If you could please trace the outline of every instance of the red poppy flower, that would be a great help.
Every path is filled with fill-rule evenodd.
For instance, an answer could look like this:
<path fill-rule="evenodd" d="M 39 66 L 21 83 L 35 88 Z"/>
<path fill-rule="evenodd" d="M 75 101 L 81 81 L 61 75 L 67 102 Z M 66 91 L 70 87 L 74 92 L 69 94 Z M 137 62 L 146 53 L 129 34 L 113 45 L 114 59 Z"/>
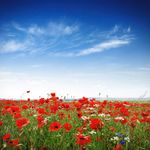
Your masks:
<path fill-rule="evenodd" d="M 76 144 L 82 145 L 91 143 L 91 137 L 89 136 L 85 136 L 81 134 L 78 134 L 76 137 Z"/>
<path fill-rule="evenodd" d="M 103 125 L 104 127 L 104 124 L 100 119 L 96 118 L 92 119 L 91 118 L 90 127 L 91 129 L 96 130 L 100 129 Z"/>
<path fill-rule="evenodd" d="M 55 93 L 51 93 L 51 96 L 54 97 L 57 95 Z"/>
<path fill-rule="evenodd" d="M 15 139 L 11 140 L 13 145 L 16 146 L 19 144 L 19 139 Z"/>
<path fill-rule="evenodd" d="M 23 105 L 22 108 L 22 109 L 26 110 L 24 109 L 28 109 L 28 106 L 27 105 Z"/>
<path fill-rule="evenodd" d="M 16 121 L 16 126 L 20 129 L 30 123 L 30 121 L 26 118 L 21 118 L 17 120 Z"/>
<path fill-rule="evenodd" d="M 122 150 L 122 145 L 121 144 L 117 144 L 113 149 L 114 150 Z"/>
<path fill-rule="evenodd" d="M 20 113 L 16 113 L 15 115 L 14 113 L 14 118 L 21 118 L 22 117 Z"/>
<path fill-rule="evenodd" d="M 121 121 L 122 124 L 126 124 L 128 122 L 126 118 L 122 118 L 124 119 L 122 120 Z"/>
<path fill-rule="evenodd" d="M 60 120 L 63 120 L 61 119 L 65 118 L 65 114 L 63 112 L 59 112 L 58 115 Z"/>
<path fill-rule="evenodd" d="M 38 114 L 47 114 L 46 110 L 43 108 L 39 108 L 38 110 Z"/>
<path fill-rule="evenodd" d="M 0 126 L 4 125 L 3 124 L 2 120 L 1 122 L 0 120 Z"/>
<path fill-rule="evenodd" d="M 49 131 L 54 132 L 59 130 L 62 126 L 59 122 L 52 122 L 49 127 Z"/>
<path fill-rule="evenodd" d="M 64 102 L 63 104 L 62 102 L 62 107 L 66 109 L 67 110 L 69 110 L 70 106 L 69 103 Z"/>
<path fill-rule="evenodd" d="M 57 98 L 55 93 L 51 93 L 50 101 L 51 100 L 55 102 L 56 102 L 60 99 L 58 97 Z"/>
<path fill-rule="evenodd" d="M 72 126 L 70 123 L 66 123 L 65 122 L 64 127 L 67 133 L 68 132 L 71 130 Z"/>
<path fill-rule="evenodd" d="M 78 112 L 77 114 L 78 118 L 81 118 L 82 116 L 82 112 Z"/>
<path fill-rule="evenodd" d="M 12 106 L 6 110 L 13 112 L 11 113 L 17 113 L 18 112 L 19 113 L 20 112 L 20 108 L 17 106 Z"/>
<path fill-rule="evenodd" d="M 123 107 L 120 109 L 120 113 L 125 116 L 129 116 L 129 112 L 127 108 Z"/>
<path fill-rule="evenodd" d="M 38 122 L 40 122 L 44 121 L 44 117 L 40 115 L 38 116 L 36 117 L 38 118 L 36 118 Z"/>
<path fill-rule="evenodd" d="M 39 128 L 43 127 L 46 123 L 44 120 L 44 117 L 42 116 L 37 116 L 38 125 L 38 129 Z"/>
<path fill-rule="evenodd" d="M 17 138 L 18 139 L 13 139 L 8 142 L 8 144 L 13 146 L 16 147 L 19 143 L 19 139 Z"/>
<path fill-rule="evenodd" d="M 84 97 L 78 100 L 82 105 L 88 103 L 88 98 Z"/>
<path fill-rule="evenodd" d="M 55 105 L 50 107 L 50 112 L 55 114 L 56 113 L 58 109 L 58 105 L 57 104 Z"/>
<path fill-rule="evenodd" d="M 11 135 L 8 133 L 3 136 L 3 140 L 6 141 L 9 139 L 10 139 Z"/>
<path fill-rule="evenodd" d="M 41 103 L 41 105 L 45 103 L 45 102 L 44 98 L 40 98 L 39 103 L 40 105 Z"/>

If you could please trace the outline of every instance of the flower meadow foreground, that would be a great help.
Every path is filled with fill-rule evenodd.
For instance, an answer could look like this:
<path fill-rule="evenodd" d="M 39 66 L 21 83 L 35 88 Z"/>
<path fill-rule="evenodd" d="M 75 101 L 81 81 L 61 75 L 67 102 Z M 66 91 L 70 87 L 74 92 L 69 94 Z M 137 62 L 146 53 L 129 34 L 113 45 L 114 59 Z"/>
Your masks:
<path fill-rule="evenodd" d="M 64 101 L 56 97 L 55 93 L 51 93 L 51 97 L 46 99 L 42 98 L 38 100 L 22 100 L 18 101 L 10 100 L 0 100 L 0 149 L 5 150 L 9 149 L 26 150 L 150 150 L 150 103 L 142 103 L 114 101 L 98 101 L 94 99 L 90 99 L 83 97 L 82 99 L 70 101 Z"/>

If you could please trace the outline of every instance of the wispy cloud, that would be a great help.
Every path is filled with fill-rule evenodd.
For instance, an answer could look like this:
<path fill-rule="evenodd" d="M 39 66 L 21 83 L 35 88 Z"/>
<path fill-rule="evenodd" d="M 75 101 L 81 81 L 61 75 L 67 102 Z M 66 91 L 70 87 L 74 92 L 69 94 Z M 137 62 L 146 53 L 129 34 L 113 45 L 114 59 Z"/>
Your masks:
<path fill-rule="evenodd" d="M 104 31 L 103 34 L 105 34 L 107 38 L 119 38 L 125 36 L 131 36 L 129 37 L 133 36 L 131 33 L 131 27 L 129 26 L 126 28 L 124 28 L 118 25 L 115 25 L 113 28 L 107 31 Z"/>
<path fill-rule="evenodd" d="M 12 24 L 12 28 L 13 27 L 17 30 L 26 32 L 27 31 L 26 28 L 22 27 L 17 23 L 16 22 L 12 22 L 11 26 Z"/>
<path fill-rule="evenodd" d="M 59 24 L 52 22 L 51 21 L 48 25 L 48 26 L 47 30 L 49 35 L 54 36 L 58 35 L 56 36 L 63 35 L 69 35 L 74 33 L 78 31 L 79 28 L 78 25 L 66 25 L 62 23 L 57 23 Z"/>
<path fill-rule="evenodd" d="M 82 56 L 89 55 L 95 53 L 100 53 L 106 50 L 123 46 L 130 44 L 133 39 L 133 35 L 131 33 L 131 27 L 123 28 L 120 26 L 116 25 L 111 29 L 107 31 L 103 31 L 92 29 L 94 30 L 84 29 L 84 26 L 80 26 L 79 24 L 68 24 L 64 22 L 52 22 L 52 21 L 48 23 L 43 25 L 33 24 L 31 24 L 27 26 L 19 24 L 15 22 L 9 25 L 9 29 L 5 30 L 7 32 L 4 32 L 2 38 L 1 36 L 0 49 L 0 54 L 7 53 L 17 53 L 34 54 L 43 53 L 48 54 L 54 56 L 63 56 L 67 57 Z M 14 36 L 9 36 L 12 35 Z"/>
<path fill-rule="evenodd" d="M 32 24 L 28 26 L 23 25 L 25 26 L 19 24 L 15 22 L 14 22 L 4 27 L 6 28 L 0 29 L 3 31 L 3 35 L 0 38 L 0 54 L 7 53 L 12 53 L 16 52 L 20 53 L 24 53 L 33 54 L 31 53 L 50 51 L 50 52 L 54 50 L 55 51 L 63 47 L 66 48 L 70 46 L 72 41 L 75 39 L 73 36 L 78 33 L 79 27 L 77 24 L 72 24 L 72 25 L 64 23 L 65 22 L 50 22 L 42 26 L 37 24 Z M 69 40 L 70 44 L 67 43 Z"/>
<path fill-rule="evenodd" d="M 37 35 L 47 34 L 46 33 L 46 31 L 42 28 L 41 28 L 36 25 L 32 25 L 34 26 L 30 26 L 26 31 L 28 34 Z"/>
<path fill-rule="evenodd" d="M 97 53 L 102 52 L 109 49 L 114 48 L 116 48 L 121 46 L 126 45 L 130 43 L 130 41 L 126 39 L 125 40 L 121 39 L 115 39 L 113 40 L 105 41 L 96 45 L 93 46 L 93 47 L 82 50 L 77 54 L 77 56 L 81 56 L 88 55 L 93 53 Z"/>
<path fill-rule="evenodd" d="M 79 28 L 78 25 L 68 25 L 62 22 L 50 22 L 44 26 L 40 26 L 37 24 L 33 24 L 27 27 L 26 28 L 21 26 L 18 24 L 13 22 L 13 24 L 12 24 L 15 29 L 19 31 L 22 31 L 28 34 L 35 35 L 43 35 L 52 36 L 56 37 L 54 36 L 59 36 L 70 35 L 78 31 Z"/>
<path fill-rule="evenodd" d="M 6 42 L 3 42 L 0 46 L 0 52 L 5 53 L 10 52 L 10 53 L 18 51 L 22 51 L 25 47 L 25 45 L 23 43 L 15 41 L 16 40 L 10 40 Z"/>

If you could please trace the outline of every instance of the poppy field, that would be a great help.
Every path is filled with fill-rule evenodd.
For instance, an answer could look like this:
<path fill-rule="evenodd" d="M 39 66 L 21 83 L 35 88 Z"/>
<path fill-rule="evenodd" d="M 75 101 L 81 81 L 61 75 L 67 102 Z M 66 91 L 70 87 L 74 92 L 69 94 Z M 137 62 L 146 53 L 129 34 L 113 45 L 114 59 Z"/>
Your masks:
<path fill-rule="evenodd" d="M 100 101 L 93 99 L 89 99 L 84 97 L 78 100 L 64 101 L 58 98 L 55 93 L 51 93 L 50 97 L 45 99 L 41 98 L 38 100 L 0 100 L 0 149 L 5 150 L 9 149 L 26 150 L 150 150 L 150 103 L 135 102 L 121 101 L 112 101 L 108 100 Z"/>

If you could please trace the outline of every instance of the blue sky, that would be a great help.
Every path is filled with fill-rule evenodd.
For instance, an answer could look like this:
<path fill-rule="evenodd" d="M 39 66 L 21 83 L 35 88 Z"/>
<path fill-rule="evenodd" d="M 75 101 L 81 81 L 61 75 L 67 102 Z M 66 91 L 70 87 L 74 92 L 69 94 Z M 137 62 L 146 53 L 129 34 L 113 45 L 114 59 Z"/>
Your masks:
<path fill-rule="evenodd" d="M 97 97 L 100 91 L 102 97 L 106 97 L 107 94 L 110 97 L 150 97 L 150 58 L 150 2 L 147 0 L 142 1 L 128 0 L 124 1 L 114 0 L 83 0 L 79 1 L 67 0 L 44 1 L 40 0 L 1 0 L 0 3 L 0 85 L 0 97 L 12 98 L 20 98 L 20 96 L 26 97 L 25 91 L 30 90 L 30 96 L 36 98 L 40 96 L 45 97 L 47 93 L 54 92 L 58 93 L 58 96 L 70 96 L 80 97 L 84 96 L 91 97 Z"/>

